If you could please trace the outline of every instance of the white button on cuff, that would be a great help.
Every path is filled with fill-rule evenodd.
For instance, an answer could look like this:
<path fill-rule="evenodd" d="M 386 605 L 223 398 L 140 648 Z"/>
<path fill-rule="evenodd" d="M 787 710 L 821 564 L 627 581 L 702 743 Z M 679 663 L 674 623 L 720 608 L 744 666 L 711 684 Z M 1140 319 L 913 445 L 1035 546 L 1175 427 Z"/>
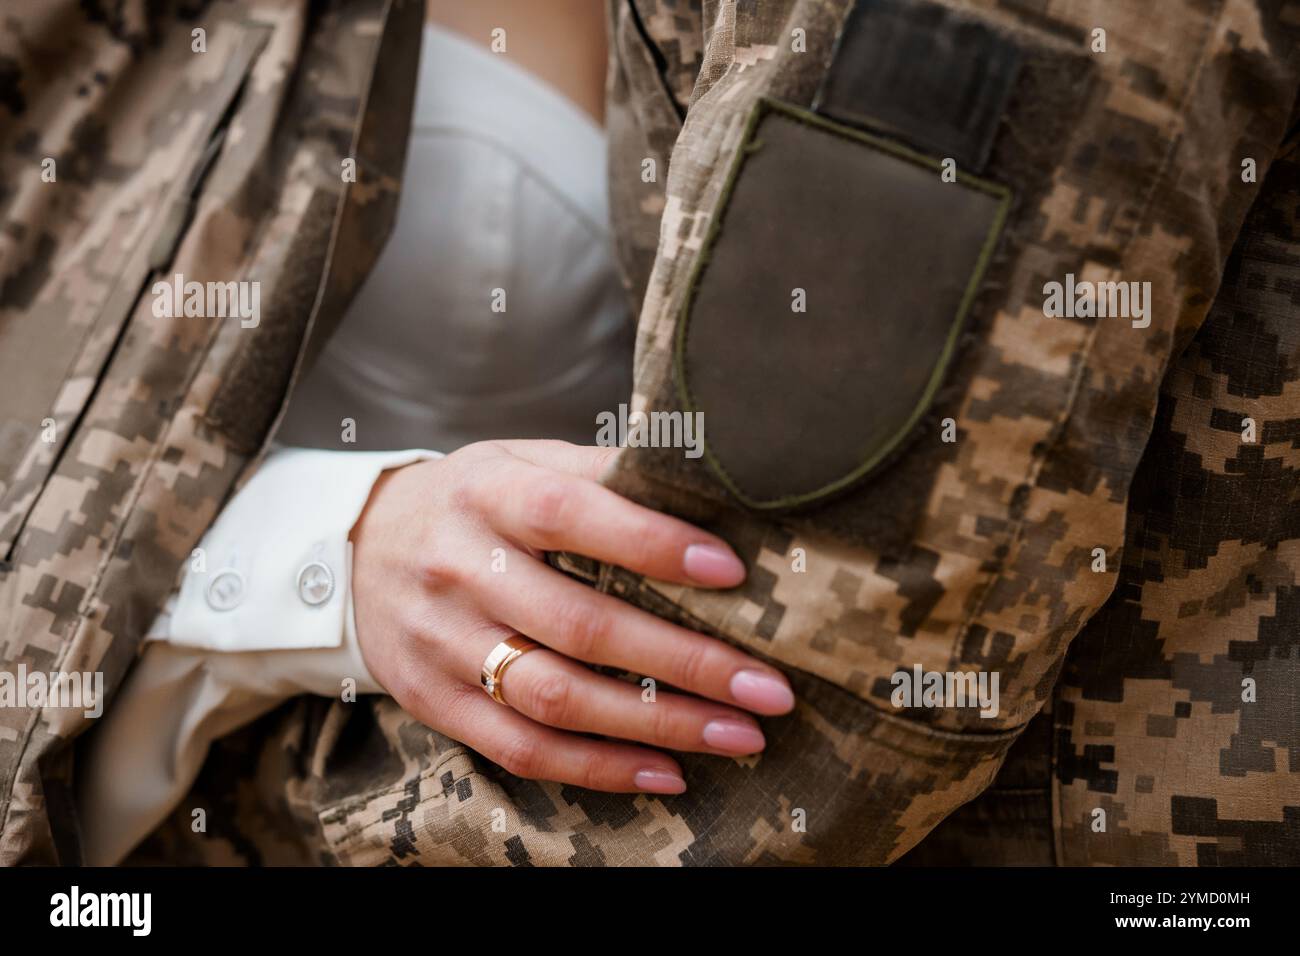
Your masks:
<path fill-rule="evenodd" d="M 335 585 L 333 573 L 327 565 L 319 561 L 314 561 L 307 564 L 299 571 L 297 579 L 298 592 L 302 601 L 310 606 L 319 606 L 325 604 L 333 594 Z"/>
<path fill-rule="evenodd" d="M 224 569 L 213 576 L 206 589 L 206 599 L 209 606 L 215 611 L 230 611 L 241 603 L 245 590 L 243 574 L 233 569 Z"/>

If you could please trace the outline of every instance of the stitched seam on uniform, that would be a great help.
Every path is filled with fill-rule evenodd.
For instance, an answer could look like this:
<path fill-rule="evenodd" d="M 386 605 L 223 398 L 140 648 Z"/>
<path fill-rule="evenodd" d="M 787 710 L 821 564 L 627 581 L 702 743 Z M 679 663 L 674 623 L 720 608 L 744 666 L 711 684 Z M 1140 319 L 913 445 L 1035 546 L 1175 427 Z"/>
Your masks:
<path fill-rule="evenodd" d="M 1120 250 L 1119 255 L 1121 260 L 1149 220 L 1157 191 L 1168 175 L 1170 165 L 1186 126 L 1187 105 L 1204 66 L 1211 36 L 1224 13 L 1221 5 L 1214 19 L 1208 22 L 1201 44 L 1195 67 L 1189 75 L 1178 105 L 1179 126 L 1171 135 L 1162 161 L 1152 178 L 1142 206 L 1142 213 Z M 1081 360 L 1064 407 L 1040 456 L 1031 462 L 1022 484 L 1028 488 L 1031 495 L 1038 476 L 1059 445 L 1073 412 L 1089 368 L 1089 361 L 1102 325 L 1095 321 L 1080 355 Z M 981 591 L 976 605 L 958 631 L 950 658 L 955 660 L 959 648 L 978 617 L 984 613 L 995 584 L 1003 579 L 1021 545 L 1030 522 L 1022 516 L 1007 540 L 1007 555 L 996 570 L 990 573 Z M 1098 607 L 1110 596 L 1118 582 L 1117 572 L 1105 594 L 1101 596 Z M 1086 620 L 1079 625 L 1079 631 L 1087 624 Z"/>
<path fill-rule="evenodd" d="M 811 503 L 847 488 L 871 473 L 889 458 L 916 427 L 932 403 L 949 369 L 960 335 L 1006 221 L 1010 200 L 1010 190 L 985 179 L 959 173 L 957 182 L 1001 200 L 969 277 L 961 300 L 950 321 L 943 349 L 933 363 L 929 380 L 903 424 L 872 448 L 866 457 L 849 472 L 816 490 L 760 501 L 750 496 L 711 450 L 706 438 L 701 439 L 702 454 L 727 489 L 745 505 L 756 510 L 777 510 Z M 733 192 L 748 156 L 763 147 L 756 131 L 763 118 L 770 113 L 781 114 L 794 121 L 867 148 L 873 148 L 896 159 L 936 170 L 942 165 L 924 154 L 876 136 L 835 123 L 783 102 L 761 97 L 752 108 L 718 201 L 716 212 L 688 280 L 676 328 L 673 360 L 677 391 L 685 412 L 698 410 L 687 378 L 686 361 L 691 313 L 695 295 L 720 233 Z"/>

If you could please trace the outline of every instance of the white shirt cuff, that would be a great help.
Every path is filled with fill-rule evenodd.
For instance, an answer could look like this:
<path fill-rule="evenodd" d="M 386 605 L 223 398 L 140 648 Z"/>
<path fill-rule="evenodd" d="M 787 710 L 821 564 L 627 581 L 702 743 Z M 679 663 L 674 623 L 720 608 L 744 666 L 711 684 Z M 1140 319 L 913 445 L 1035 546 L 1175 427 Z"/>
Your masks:
<path fill-rule="evenodd" d="M 222 511 L 191 559 L 175 603 L 156 622 L 149 639 L 164 640 L 176 646 L 226 652 L 339 648 L 356 629 L 351 620 L 351 548 L 348 537 L 366 503 L 375 480 L 385 470 L 440 455 L 431 451 L 349 452 L 286 448 L 276 449 Z"/>

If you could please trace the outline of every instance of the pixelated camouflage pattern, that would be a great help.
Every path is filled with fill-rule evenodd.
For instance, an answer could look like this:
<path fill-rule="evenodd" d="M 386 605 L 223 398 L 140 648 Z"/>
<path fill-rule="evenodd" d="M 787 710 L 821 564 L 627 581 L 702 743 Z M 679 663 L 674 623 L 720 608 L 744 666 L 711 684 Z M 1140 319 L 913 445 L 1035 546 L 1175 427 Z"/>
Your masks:
<path fill-rule="evenodd" d="M 1296 865 L 1300 860 L 1300 759 L 1300 676 L 1296 673 L 1300 620 L 1294 598 L 1298 525 L 1296 439 L 1300 410 L 1296 379 L 1300 371 L 1300 159 L 1294 127 L 1239 235 L 1210 315 L 1165 378 L 1151 437 L 1132 485 L 1119 584 L 1070 647 L 1055 697 L 1018 740 L 997 778 L 983 795 L 956 811 L 903 860 L 907 863 L 1171 865 Z M 1243 437 L 1247 417 L 1255 424 L 1254 442 Z"/>
<path fill-rule="evenodd" d="M 0 442 L 6 453 L 0 475 L 0 668 L 104 672 L 108 706 L 181 567 L 265 436 L 312 320 L 328 326 L 374 258 L 354 253 L 383 240 L 395 210 L 411 98 L 389 97 L 362 122 L 381 45 L 395 69 L 414 69 L 422 11 L 418 2 L 319 4 L 283 0 L 195 3 L 20 0 L 0 13 L 0 158 L 5 170 L 0 191 L 0 343 L 7 370 L 21 367 L 11 349 L 22 347 L 33 368 L 0 381 Z M 0 862 L 46 863 L 80 859 L 71 799 L 72 739 L 89 727 L 81 709 L 0 709 Z M 179 272 L 192 281 L 248 279 L 263 283 L 260 327 L 244 330 L 237 319 L 157 318 L 152 311 L 151 283 Z M 249 364 L 246 338 L 274 344 L 256 351 L 263 435 L 249 435 L 249 417 L 221 416 L 238 398 L 222 394 Z M 357 183 L 344 184 L 340 162 L 357 157 Z M 32 390 L 54 384 L 47 408 L 33 407 Z M 56 158 L 54 183 L 40 179 L 44 157 Z M 204 30 L 206 53 L 193 50 L 194 30 Z M 44 418 L 53 418 L 55 442 L 43 441 Z"/>
<path fill-rule="evenodd" d="M 1205 318 L 1238 225 L 1259 189 L 1240 178 L 1240 157 L 1255 156 L 1263 173 L 1283 134 L 1295 91 L 1295 5 L 1111 4 L 1102 9 L 1006 4 L 961 5 L 1058 53 L 1075 52 L 1104 20 L 1111 42 L 1059 147 L 1022 138 L 1018 149 L 1057 152 L 1033 207 L 1019 209 L 1015 254 L 982 304 L 981 336 L 962 353 L 964 391 L 947 399 L 962 436 L 934 482 L 910 546 L 882 554 L 800 523 L 761 521 L 732 507 L 703 478 L 661 466 L 651 450 L 625 452 L 611 485 L 638 498 L 711 524 L 745 556 L 752 574 L 740 594 L 698 594 L 563 555 L 558 565 L 669 619 L 734 641 L 786 667 L 800 702 L 793 716 L 765 721 L 768 749 L 758 758 L 733 761 L 684 754 L 689 790 L 680 797 L 613 796 L 512 779 L 464 748 L 417 725 L 384 699 L 355 705 L 300 699 L 222 743 L 185 804 L 136 859 L 365 864 L 556 864 L 877 863 L 896 859 L 932 830 L 906 863 L 1157 862 L 1117 846 L 1109 857 L 1068 821 L 1069 793 L 1053 787 L 1053 756 L 1062 756 L 1052 721 L 1078 711 L 1065 682 L 1057 718 L 1051 697 L 1069 642 L 1114 585 L 1129 485 L 1146 442 L 1165 368 Z M 668 393 L 669 342 L 692 257 L 697 255 L 744 117 L 759 94 L 808 103 L 825 68 L 845 3 L 704 4 L 705 58 L 672 159 L 655 262 L 646 291 L 637 361 L 638 403 L 648 408 Z M 626 210 L 622 231 L 654 218 L 660 186 L 632 174 L 672 124 L 663 95 L 664 61 L 634 48 L 644 37 L 624 4 L 615 4 L 611 128 L 636 132 L 614 142 L 612 195 Z M 899 715 L 882 699 L 881 678 L 916 661 L 932 669 L 988 667 L 1002 672 L 1004 710 L 992 729 L 952 713 Z M 1152 281 L 1157 300 L 1151 329 L 1091 320 L 1045 320 L 1039 295 L 1043 280 L 1065 274 Z M 213 818 L 257 821 L 260 840 L 229 824 L 197 836 L 188 825 L 192 806 L 219 807 Z M 1255 810 L 1276 817 L 1287 777 L 1276 775 L 1255 789 Z M 794 25 L 806 27 L 809 51 L 798 59 L 783 44 Z M 1294 700 L 1280 694 L 1268 728 L 1294 720 Z M 1198 737 L 1180 738 L 1189 762 L 1205 758 Z M 797 577 L 790 564 L 794 547 L 805 548 L 808 569 Z M 644 237 L 620 235 L 624 253 L 649 247 Z M 1113 681 L 1124 665 L 1105 658 L 1097 673 Z M 1108 554 L 1107 573 L 1090 570 L 1095 546 Z M 637 117 L 618 128 L 618 108 Z M 1273 862 L 1288 858 L 1281 839 Z"/>
<path fill-rule="evenodd" d="M 1107 5 L 1111 50 L 1094 58 L 1095 75 L 1039 205 L 1012 213 L 1018 244 L 978 303 L 987 331 L 961 354 L 956 378 L 970 382 L 944 409 L 956 422 L 958 439 L 932 483 L 925 513 L 903 547 L 886 554 L 842 541 L 796 516 L 742 537 L 758 545 L 744 554 L 757 572 L 737 596 L 651 583 L 649 587 L 734 640 L 845 687 L 887 709 L 890 686 L 879 678 L 916 663 L 940 672 L 961 664 L 995 667 L 1004 675 L 998 728 L 1021 728 L 1049 696 L 1068 641 L 1109 594 L 1115 574 L 1089 571 L 1094 547 L 1116 556 L 1121 545 L 1125 496 L 1153 418 L 1159 384 L 1171 355 L 1198 328 L 1214 295 L 1228 245 L 1258 188 L 1241 180 L 1240 156 L 1259 156 L 1264 169 L 1281 140 L 1296 91 L 1294 65 L 1269 54 L 1268 37 L 1289 56 L 1295 48 L 1281 10 L 1232 3 L 1221 5 Z M 822 76 L 842 4 L 797 4 L 788 10 L 770 4 L 735 23 L 735 66 L 695 98 L 671 166 L 659 256 L 641 317 L 635 404 L 652 409 L 671 392 L 671 342 L 687 281 L 748 110 L 759 94 L 806 105 Z M 616 489 L 726 528 L 762 520 L 737 511 L 700 466 L 688 472 L 672 449 L 628 449 L 610 482 Z M 1154 299 L 1152 327 L 1138 330 L 1126 322 L 1043 317 L 1043 280 L 1070 272 L 1082 278 L 1150 280 Z M 1054 45 L 1069 37 L 1085 41 L 1095 15 L 1062 4 L 1058 20 L 1025 22 L 1028 41 Z M 950 729 L 989 729 L 990 724 L 967 712 L 946 709 L 932 719 Z M 795 55 L 781 40 L 792 22 L 808 23 L 808 52 Z M 1015 4 L 961 4 L 1006 27 Z M 1122 38 L 1160 37 L 1160 54 Z M 804 548 L 807 571 L 792 571 L 791 550 Z M 859 493 L 862 507 L 881 507 L 870 485 Z M 611 569 L 603 586 L 616 589 L 630 575 Z M 1098 142 L 1125 153 L 1121 162 L 1100 151 Z M 1237 90 L 1250 83 L 1249 103 Z"/>
<path fill-rule="evenodd" d="M 1147 554 L 1116 618 L 1150 623 L 1127 632 L 1135 652 L 1113 662 L 1105 630 L 1081 638 L 1056 702 L 1051 703 L 1072 639 L 1112 593 L 1119 563 L 1130 486 L 1153 426 L 1165 370 L 1204 322 L 1240 226 L 1260 187 L 1241 180 L 1241 157 L 1255 158 L 1264 179 L 1295 103 L 1300 4 L 1243 0 L 1089 3 L 953 0 L 947 4 L 1010 32 L 1031 49 L 1075 57 L 1099 23 L 1109 30 L 1109 52 L 1088 58 L 1069 124 L 1021 125 L 1002 130 L 989 176 L 1016 170 L 1012 154 L 1029 155 L 1005 249 L 991 271 L 939 413 L 956 419 L 959 439 L 909 495 L 925 500 L 903 543 L 852 541 L 812 515 L 761 520 L 733 506 L 706 474 L 652 449 L 627 450 L 608 482 L 623 493 L 710 525 L 732 541 L 752 571 L 738 592 L 696 593 L 570 557 L 559 562 L 604 589 L 678 622 L 734 642 L 784 667 L 800 700 L 793 715 L 763 722 L 769 748 L 759 757 L 731 761 L 691 754 L 681 759 L 691 789 L 675 798 L 602 794 L 512 778 L 478 755 L 416 723 L 385 697 L 350 703 L 300 697 L 218 744 L 189 797 L 136 855 L 136 862 L 411 864 L 556 864 L 883 863 L 897 859 L 948 818 L 1014 863 L 1044 861 L 1044 795 L 1059 800 L 1051 857 L 1059 862 L 1223 862 L 1263 844 L 1282 862 L 1291 843 L 1266 827 L 1295 822 L 1280 749 L 1294 744 L 1293 642 L 1283 637 L 1289 576 L 1283 523 L 1214 533 L 1229 548 L 1258 547 L 1258 572 L 1207 596 L 1203 542 L 1141 540 Z M 614 55 L 611 119 L 615 207 L 647 209 L 618 221 L 620 230 L 645 229 L 661 202 L 657 248 L 646 281 L 637 352 L 637 407 L 661 407 L 671 394 L 670 345 L 685 289 L 750 109 L 760 95 L 811 105 L 850 3 L 843 0 L 702 3 L 700 65 L 665 182 L 640 179 L 647 144 L 670 129 L 686 84 L 663 49 L 666 14 L 691 7 L 637 3 L 635 20 L 613 5 Z M 953 710 L 897 712 L 888 702 L 888 675 L 917 663 L 931 670 L 986 668 L 1001 673 L 1002 711 L 992 722 Z M 1041 285 L 1070 271 L 1082 278 L 1152 282 L 1153 324 L 1044 318 Z M 1275 468 L 1214 429 L 1192 428 L 1208 394 L 1233 394 L 1232 375 L 1210 359 L 1181 389 L 1198 399 L 1171 420 L 1171 435 L 1200 436 L 1218 454 L 1195 469 Z M 46 808 L 33 801 L 27 818 L 5 822 L 5 859 L 55 857 L 42 826 Z M 1251 381 L 1262 422 L 1277 421 L 1264 445 L 1284 460 L 1292 426 L 1273 386 Z M 907 504 L 887 477 L 856 492 L 848 506 L 891 510 Z M 1243 710 L 1235 680 L 1249 670 L 1274 697 L 1267 710 Z M 1185 653 L 1180 615 L 1204 618 L 1213 634 Z M 1285 264 L 1250 266 L 1295 300 Z M 1103 842 L 1082 822 L 1101 800 L 1112 812 Z M 989 814 L 987 797 L 1020 794 L 1022 809 Z M 638 276 L 625 251 L 648 248 L 644 234 L 620 249 L 634 295 Z M 194 807 L 208 809 L 208 832 L 191 831 Z M 1057 761 L 1055 790 L 1043 788 L 1049 750 Z M 1107 572 L 1090 571 L 1094 547 L 1108 554 Z M 793 29 L 805 31 L 807 52 L 791 51 Z M 1277 344 L 1260 346 L 1266 364 L 1288 346 Z M 980 862 L 981 845 L 967 840 L 964 858 Z M 1015 841 L 987 839 L 1002 822 Z M 806 571 L 792 569 L 795 547 L 806 555 Z M 25 780 L 50 787 L 28 763 Z M 1231 643 L 1247 625 L 1251 648 Z M 1173 554 L 1169 583 L 1157 562 Z M 939 829 L 931 862 L 945 855 Z M 650 88 L 660 104 L 641 109 Z"/>
<path fill-rule="evenodd" d="M 901 668 L 998 670 L 1001 680 L 1002 713 L 993 721 L 952 708 L 910 714 L 906 727 L 920 741 L 947 730 L 951 756 L 982 750 L 999 762 L 1007 747 L 989 740 L 993 728 L 1015 736 L 1050 698 L 1071 638 L 1106 599 L 1115 583 L 1128 488 L 1147 440 L 1165 368 L 1205 319 L 1232 242 L 1259 186 L 1243 180 L 1241 160 L 1254 157 L 1262 177 L 1287 128 L 1296 93 L 1297 5 L 1280 3 L 1047 5 L 1029 11 L 1021 3 L 953 4 L 1012 33 L 1028 47 L 1085 51 L 1095 25 L 1108 29 L 1108 52 L 1088 56 L 1092 79 L 1058 143 L 1043 142 L 1032 127 L 1015 127 L 1014 145 L 1048 167 L 1048 188 L 1035 193 L 1021 181 L 1008 244 L 976 306 L 979 336 L 965 346 L 953 378 L 966 387 L 945 399 L 936 417 L 955 418 L 959 439 L 929 481 L 928 502 L 902 547 L 878 548 L 845 539 L 801 516 L 769 524 L 735 509 L 702 468 L 693 472 L 669 451 L 633 448 L 621 456 L 610 486 L 641 500 L 708 524 L 739 545 L 752 571 L 740 594 L 695 592 L 604 568 L 600 586 L 648 605 L 647 593 L 682 609 L 709 630 L 852 693 L 866 708 L 890 713 L 888 676 Z M 658 255 L 641 316 L 636 371 L 637 407 L 671 408 L 671 345 L 689 275 L 723 190 L 725 171 L 754 98 L 764 94 L 806 106 L 815 96 L 845 4 L 723 5 L 711 43 L 731 46 L 731 65 L 718 76 L 701 76 L 672 163 Z M 899 832 L 885 853 L 863 849 L 858 861 L 895 859 L 949 812 L 980 792 L 983 777 L 956 769 L 930 777 L 884 772 L 853 783 L 880 787 L 857 811 Z M 1044 318 L 1041 285 L 1068 272 L 1082 279 L 1151 281 L 1154 305 L 1149 329 L 1114 320 Z M 895 499 L 870 483 L 858 494 L 861 508 L 891 510 Z M 891 766 L 896 755 L 872 744 L 857 755 L 866 767 Z M 785 39 L 794 25 L 807 26 L 807 53 L 794 54 Z M 997 180 L 1004 167 L 1005 129 L 986 175 Z M 797 761 L 778 741 L 761 760 Z M 1097 547 L 1109 558 L 1105 573 L 1090 570 Z M 796 546 L 806 554 L 806 572 L 791 566 Z"/>
<path fill-rule="evenodd" d="M 1300 138 L 1293 138 L 1272 168 L 1228 264 L 1222 286 L 1207 321 L 1165 378 L 1150 443 L 1132 485 L 1123 561 L 1116 590 L 1071 647 L 1057 691 L 1056 722 L 1060 860 L 1065 864 L 1226 865 L 1300 865 L 1300 453 Z M 1255 434 L 1243 436 L 1251 418 Z"/>

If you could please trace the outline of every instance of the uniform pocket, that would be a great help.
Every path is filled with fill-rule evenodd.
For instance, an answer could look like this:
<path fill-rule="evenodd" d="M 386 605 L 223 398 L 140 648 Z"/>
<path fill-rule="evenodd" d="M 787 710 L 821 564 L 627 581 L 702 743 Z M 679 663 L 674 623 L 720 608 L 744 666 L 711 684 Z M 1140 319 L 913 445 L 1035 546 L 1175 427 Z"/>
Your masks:
<path fill-rule="evenodd" d="M 762 99 L 755 106 L 691 282 L 676 332 L 675 376 L 683 409 L 702 416 L 704 456 L 719 481 L 742 503 L 753 509 L 780 509 L 812 504 L 847 489 L 882 466 L 900 449 L 935 397 L 1006 219 L 1010 191 L 901 145 L 780 102 Z"/>

